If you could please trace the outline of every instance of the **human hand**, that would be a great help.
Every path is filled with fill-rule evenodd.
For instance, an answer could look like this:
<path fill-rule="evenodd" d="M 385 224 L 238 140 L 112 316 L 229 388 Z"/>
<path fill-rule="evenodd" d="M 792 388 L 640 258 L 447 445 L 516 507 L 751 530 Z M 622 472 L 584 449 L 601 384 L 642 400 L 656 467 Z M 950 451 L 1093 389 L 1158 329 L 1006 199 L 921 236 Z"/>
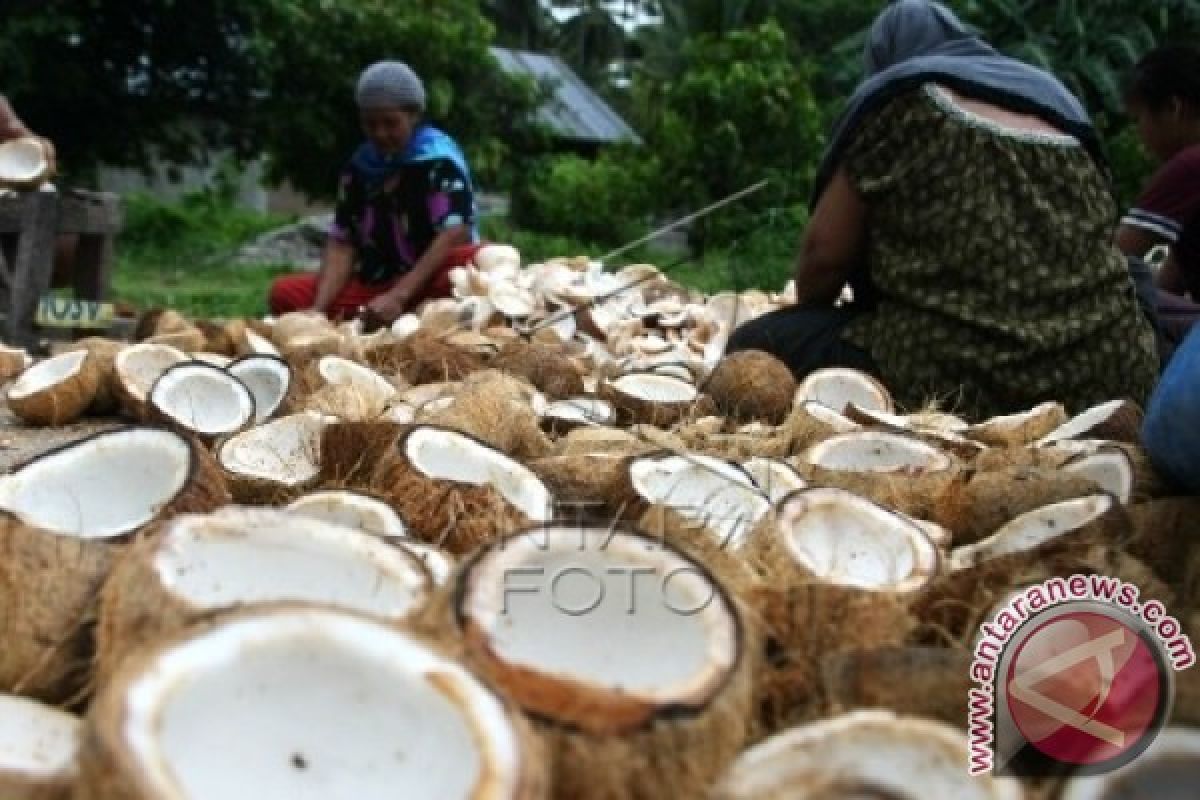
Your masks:
<path fill-rule="evenodd" d="M 364 324 L 364 332 L 369 332 L 383 326 L 390 325 L 397 319 L 405 313 L 410 302 L 407 294 L 393 290 L 384 293 L 370 300 L 359 315 Z"/>

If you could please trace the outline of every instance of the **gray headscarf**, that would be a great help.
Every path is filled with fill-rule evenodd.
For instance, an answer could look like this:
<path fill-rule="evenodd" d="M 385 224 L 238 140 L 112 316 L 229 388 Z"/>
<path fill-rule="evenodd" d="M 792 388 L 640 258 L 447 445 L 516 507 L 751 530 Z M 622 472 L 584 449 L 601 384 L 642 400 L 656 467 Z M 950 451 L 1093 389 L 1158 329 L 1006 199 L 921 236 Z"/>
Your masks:
<path fill-rule="evenodd" d="M 356 96 L 357 105 L 363 109 L 406 109 L 411 108 L 424 111 L 426 102 L 425 88 L 420 78 L 407 64 L 397 61 L 381 61 L 370 66 L 362 72 L 357 83 Z"/>
<path fill-rule="evenodd" d="M 867 77 L 854 93 L 836 126 L 819 170 L 813 200 L 814 205 L 838 167 L 858 126 L 871 114 L 902 93 L 934 80 L 966 96 L 1017 112 L 1036 115 L 1079 139 L 1103 168 L 1105 163 L 1100 141 L 1082 104 L 1058 79 L 1043 70 L 1002 55 L 974 33 L 949 8 L 929 0 L 895 0 L 873 21 L 864 54 Z"/>

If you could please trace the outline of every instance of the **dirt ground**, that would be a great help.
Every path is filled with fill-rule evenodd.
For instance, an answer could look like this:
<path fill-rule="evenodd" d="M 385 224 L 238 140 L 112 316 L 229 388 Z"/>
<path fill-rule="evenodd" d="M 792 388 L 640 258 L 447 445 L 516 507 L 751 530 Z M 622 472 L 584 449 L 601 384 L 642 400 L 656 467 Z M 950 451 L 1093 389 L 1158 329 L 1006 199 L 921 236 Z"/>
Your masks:
<path fill-rule="evenodd" d="M 72 425 L 49 428 L 26 427 L 8 408 L 5 400 L 0 395 L 0 473 L 7 473 L 14 467 L 48 450 L 81 439 L 98 432 L 121 426 L 123 421 L 116 419 L 88 419 Z"/>

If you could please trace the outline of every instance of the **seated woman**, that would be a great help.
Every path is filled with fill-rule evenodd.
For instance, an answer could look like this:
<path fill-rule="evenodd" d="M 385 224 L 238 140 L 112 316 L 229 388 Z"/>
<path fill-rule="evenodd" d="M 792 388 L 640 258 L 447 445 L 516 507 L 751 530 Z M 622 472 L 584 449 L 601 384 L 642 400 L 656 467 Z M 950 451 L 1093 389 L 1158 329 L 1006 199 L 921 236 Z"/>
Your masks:
<path fill-rule="evenodd" d="M 1144 402 L 1156 377 L 1157 363 L 1153 330 L 1139 311 L 1126 261 L 1111 243 L 1117 208 L 1102 164 L 1098 139 L 1080 103 L 1052 75 L 1002 56 L 973 34 L 945 6 L 921 0 L 893 2 L 872 25 L 866 52 L 868 79 L 855 94 L 837 128 L 818 178 L 815 206 L 799 258 L 796 305 L 743 325 L 731 338 L 729 349 L 763 349 L 781 356 L 799 376 L 822 366 L 866 367 L 886 383 L 902 405 L 914 409 L 934 400 L 974 417 L 1013 412 L 1053 398 L 1076 408 L 1123 396 Z M 855 302 L 846 308 L 832 307 L 847 282 L 854 288 Z"/>
<path fill-rule="evenodd" d="M 388 324 L 427 298 L 449 296 L 448 269 L 468 263 L 478 248 L 472 183 L 468 165 L 460 148 L 447 134 L 421 120 L 426 94 L 421 80 L 405 63 L 386 61 L 369 66 L 359 77 L 356 95 L 362 126 L 368 139 L 353 155 L 341 174 L 334 221 L 318 273 L 281 277 L 272 286 L 268 303 L 273 314 L 312 308 L 336 318 L 363 316 L 377 324 Z"/>
<path fill-rule="evenodd" d="M 1118 227 L 1116 242 L 1125 254 L 1141 258 L 1158 245 L 1169 246 L 1170 254 L 1156 276 L 1158 315 L 1169 337 L 1177 344 L 1200 317 L 1200 265 L 1200 49 L 1187 44 L 1161 47 L 1145 56 L 1135 67 L 1126 87 L 1125 102 L 1143 145 L 1162 165 Z"/>

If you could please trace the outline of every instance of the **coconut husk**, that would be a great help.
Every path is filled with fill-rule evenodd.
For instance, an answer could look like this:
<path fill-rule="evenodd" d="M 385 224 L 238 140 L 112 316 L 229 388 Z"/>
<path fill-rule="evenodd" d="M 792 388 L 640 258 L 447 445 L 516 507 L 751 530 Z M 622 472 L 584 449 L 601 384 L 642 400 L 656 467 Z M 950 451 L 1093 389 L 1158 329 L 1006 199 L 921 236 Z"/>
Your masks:
<path fill-rule="evenodd" d="M 372 477 L 379 464 L 395 449 L 397 440 L 406 427 L 387 419 L 362 422 L 343 421 L 331 423 L 323 429 L 320 442 L 320 459 L 321 467 L 319 483 L 324 488 L 341 487 L 365 489 L 372 485 Z"/>
<path fill-rule="evenodd" d="M 17 378 L 34 361 L 25 350 L 0 345 L 0 384 Z"/>
<path fill-rule="evenodd" d="M 913 515 L 931 520 L 952 531 L 954 545 L 970 544 L 992 534 L 1006 523 L 1022 514 L 1047 505 L 1093 494 L 1097 491 L 1096 485 L 1088 479 L 1055 470 L 1033 467 L 1011 467 L 992 471 L 966 471 L 961 479 L 949 484 L 931 507 Z"/>
<path fill-rule="evenodd" d="M 820 678 L 823 660 L 834 655 L 904 644 L 917 623 L 909 608 L 919 594 L 867 590 L 825 582 L 796 562 L 787 551 L 773 520 L 767 519 L 752 533 L 744 555 L 761 577 L 751 594 L 750 605 L 761 615 L 768 649 L 759 683 L 761 733 L 766 735 L 820 715 L 829 702 Z"/>
<path fill-rule="evenodd" d="M 1187 576 L 1188 558 L 1195 550 L 1194 539 L 1197 522 L 1200 517 L 1200 497 L 1176 497 L 1159 499 L 1131 506 L 1129 511 L 1133 527 L 1133 535 L 1127 547 L 1129 553 L 1143 561 L 1172 586 L 1180 586 Z"/>
<path fill-rule="evenodd" d="M 683 402 L 654 402 L 619 391 L 609 382 L 602 382 L 597 389 L 598 396 L 612 404 L 618 415 L 618 420 L 625 425 L 645 424 L 663 428 L 669 428 L 686 420 L 711 415 L 711 399 L 702 404 L 700 394 L 693 401 Z"/>
<path fill-rule="evenodd" d="M 294 339 L 333 331 L 334 327 L 326 315 L 318 311 L 310 310 L 286 312 L 277 318 L 272 325 L 262 328 L 256 328 L 256 332 L 269 337 L 275 345 L 282 349 L 290 341 Z"/>
<path fill-rule="evenodd" d="M 787 454 L 796 455 L 825 440 L 841 432 L 825 421 L 815 416 L 802 405 L 796 405 L 781 425 L 779 435 L 787 442 Z"/>
<path fill-rule="evenodd" d="M 840 653 L 824 658 L 821 667 L 824 694 L 829 705 L 828 713 L 834 715 L 860 709 L 882 708 L 901 714 L 935 719 L 965 729 L 968 721 L 968 697 L 972 656 L 969 650 L 944 647 L 882 647 Z"/>
<path fill-rule="evenodd" d="M 764 434 L 756 433 L 734 432 L 736 433 L 720 433 L 706 436 L 696 433 L 678 435 L 687 449 L 728 460 L 739 461 L 751 458 L 784 458 L 791 453 L 791 444 L 787 437 L 777 432 Z"/>
<path fill-rule="evenodd" d="M 182 314 L 175 310 L 166 308 L 157 307 L 145 311 L 139 318 L 135 326 L 132 337 L 135 342 L 143 341 L 155 335 L 162 335 L 175 333 L 186 330 L 193 326 Z"/>
<path fill-rule="evenodd" d="M 525 342 L 521 340 L 513 340 L 503 346 L 490 364 L 493 368 L 522 377 L 551 399 L 563 399 L 584 394 L 585 390 L 582 378 L 560 344 L 547 344 L 543 342 Z"/>
<path fill-rule="evenodd" d="M 324 386 L 306 397 L 300 404 L 301 411 L 312 411 L 336 417 L 340 420 L 351 422 L 367 422 L 378 419 L 383 415 L 386 409 L 386 400 L 356 386 L 348 384 L 332 384 Z"/>
<path fill-rule="evenodd" d="M 947 496 L 965 479 L 961 470 L 875 472 L 827 469 L 799 462 L 797 469 L 811 486 L 837 488 L 858 495 L 886 508 L 913 517 L 937 521 L 934 515 Z"/>
<path fill-rule="evenodd" d="M 721 413 L 744 422 L 761 421 L 774 425 L 782 424 L 791 411 L 796 388 L 796 382 L 789 368 L 778 359 L 767 353 L 753 350 L 734 353 L 723 358 L 709 376 L 703 390 L 712 397 Z"/>
<path fill-rule="evenodd" d="M 450 344 L 440 337 L 423 329 L 400 341 L 381 344 L 368 348 L 363 355 L 367 365 L 385 375 L 399 374 L 412 385 L 461 380 L 484 367 L 483 361 L 475 354 Z"/>
<path fill-rule="evenodd" d="M 167 345 L 189 354 L 203 352 L 207 344 L 207 338 L 201 330 L 194 326 L 189 325 L 185 328 L 167 333 L 157 333 L 143 340 L 149 343 Z"/>
<path fill-rule="evenodd" d="M 1065 408 L 1059 403 L 1047 403 L 1041 405 L 1024 415 L 1012 415 L 992 418 L 968 429 L 967 435 L 975 440 L 994 447 L 1007 448 L 1019 448 L 1036 442 L 1067 422 L 1068 416 Z"/>
<path fill-rule="evenodd" d="M 380 462 L 371 479 L 371 489 L 389 503 L 403 519 L 413 537 L 442 548 L 457 556 L 468 553 L 480 545 L 530 525 L 532 521 L 508 502 L 498 490 L 490 486 L 478 486 L 450 481 L 430 479 L 416 469 L 393 447 L 391 453 Z"/>
<path fill-rule="evenodd" d="M 1200 670 L 1192 667 L 1174 673 L 1175 686 L 1171 717 L 1171 724 L 1200 727 Z M 1200 639 L 1200 613 L 1194 612 L 1186 616 L 1180 614 L 1180 620 L 1193 648 L 1193 654 Z"/>
<path fill-rule="evenodd" d="M 79 760 L 79 777 L 75 786 L 74 800 L 160 800 L 161 794 L 148 789 L 140 776 L 143 770 L 123 733 L 126 727 L 126 693 L 132 684 L 154 668 L 158 660 L 169 651 L 226 624 L 242 618 L 274 613 L 287 613 L 304 608 L 320 611 L 331 609 L 309 604 L 274 604 L 212 615 L 137 650 L 124 660 L 110 682 L 99 692 L 89 712 Z M 512 725 L 521 762 L 518 784 L 511 800 L 542 800 L 550 795 L 550 777 L 542 741 L 533 733 L 532 725 L 501 697 L 504 712 Z M 456 657 L 458 648 L 414 629 L 411 624 L 398 627 L 402 632 L 445 656 Z M 338 615 L 357 617 L 361 615 L 339 610 Z M 436 671 L 425 677 L 438 677 Z"/>
<path fill-rule="evenodd" d="M 569 432 L 555 443 L 555 449 L 552 455 L 565 456 L 600 454 L 633 455 L 651 451 L 657 448 L 639 439 L 627 431 L 614 427 L 593 426 L 575 429 Z"/>
<path fill-rule="evenodd" d="M 668 546 L 681 552 L 707 569 L 752 613 L 758 614 L 752 603 L 760 597 L 754 591 L 762 578 L 743 557 L 722 543 L 720 535 L 698 522 L 687 519 L 671 508 L 654 504 L 637 520 L 636 528 L 660 546 Z"/>
<path fill-rule="evenodd" d="M 124 345 L 120 341 L 102 337 L 86 337 L 67 346 L 67 351 L 79 349 L 87 350 L 95 364 L 99 380 L 93 401 L 87 410 L 88 415 L 105 416 L 116 412 L 120 406 L 112 383 L 116 355 Z"/>
<path fill-rule="evenodd" d="M 1174 490 L 1167 478 L 1157 471 L 1142 445 L 1116 442 L 1109 445 L 1118 449 L 1128 457 L 1133 470 L 1134 482 L 1132 499 L 1135 504 L 1173 495 Z"/>
<path fill-rule="evenodd" d="M 442 593 L 440 639 L 463 640 L 463 659 L 492 684 L 523 708 L 547 754 L 554 778 L 554 797 L 588 800 L 655 800 L 667 797 L 702 797 L 753 734 L 754 678 L 758 674 L 761 649 L 760 631 L 718 579 L 709 578 L 736 618 L 738 658 L 727 678 L 710 697 L 687 704 L 681 703 L 655 708 L 604 694 L 559 676 L 504 664 L 491 655 L 485 635 L 466 618 L 460 605 L 471 571 L 479 562 L 478 555 L 460 567 L 454 590 Z M 605 713 L 606 703 L 615 702 L 621 713 Z M 548 684 L 544 693 L 535 686 Z"/>
<path fill-rule="evenodd" d="M 15 395 L 10 387 L 7 397 L 9 409 L 26 424 L 36 426 L 62 426 L 78 420 L 95 400 L 101 375 L 98 363 L 89 352 L 83 359 L 74 373 L 68 377 L 27 394 Z M 55 358 L 66 358 L 67 353 Z M 37 364 L 30 369 L 37 369 Z"/>
<path fill-rule="evenodd" d="M 520 461 L 542 458 L 549 454 L 555 447 L 541 430 L 539 417 L 528 403 L 513 398 L 503 379 L 468 381 L 449 407 L 431 414 L 423 421 L 430 424 L 461 431 Z"/>
<path fill-rule="evenodd" d="M 1023 446 L 993 447 L 979 453 L 971 462 L 971 466 L 979 472 L 991 472 L 1014 468 L 1026 467 L 1056 470 L 1076 455 L 1056 447 L 1042 447 L 1031 445 Z"/>
<path fill-rule="evenodd" d="M 527 465 L 549 488 L 559 504 L 580 510 L 604 513 L 604 491 L 613 479 L 615 471 L 620 469 L 625 459 L 621 454 L 591 453 L 573 455 L 554 455 L 529 461 Z"/>
<path fill-rule="evenodd" d="M 334 329 L 330 328 L 323 331 L 300 335 L 286 340 L 278 346 L 282 356 L 294 370 L 300 372 L 323 357 L 331 355 L 342 355 L 346 347 L 345 338 Z"/>
<path fill-rule="evenodd" d="M 242 320 L 235 320 L 228 321 L 206 320 L 196 320 L 195 325 L 206 337 L 205 351 L 233 358 L 238 356 L 245 338 L 246 323 Z"/>

